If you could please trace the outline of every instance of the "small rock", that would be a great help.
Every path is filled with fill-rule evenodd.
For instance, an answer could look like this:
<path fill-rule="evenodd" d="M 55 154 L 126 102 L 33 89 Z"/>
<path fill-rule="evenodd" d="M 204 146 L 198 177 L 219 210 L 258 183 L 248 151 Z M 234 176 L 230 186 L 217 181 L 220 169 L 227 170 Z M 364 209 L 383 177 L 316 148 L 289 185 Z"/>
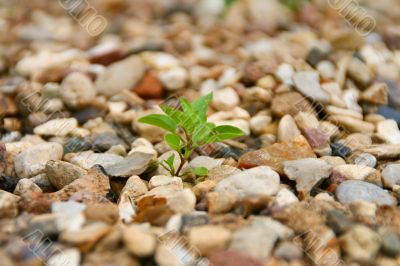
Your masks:
<path fill-rule="evenodd" d="M 347 255 L 353 259 L 364 262 L 370 261 L 374 259 L 378 252 L 381 244 L 381 240 L 378 234 L 367 227 L 363 225 L 357 225 L 352 228 L 340 238 L 340 242 L 343 250 Z"/>
<path fill-rule="evenodd" d="M 87 174 L 87 171 L 79 167 L 64 161 L 55 161 L 51 160 L 46 163 L 45 172 L 47 177 L 49 181 L 55 188 L 60 189 L 77 179 L 83 177 Z"/>
<path fill-rule="evenodd" d="M 232 110 L 233 107 L 238 106 L 240 100 L 238 95 L 234 89 L 230 87 L 226 87 L 218 90 L 214 92 L 212 103 L 212 106 L 216 109 L 220 111 L 227 111 Z"/>
<path fill-rule="evenodd" d="M 107 69 L 98 76 L 95 83 L 96 88 L 97 92 L 104 95 L 109 97 L 114 95 L 124 90 L 129 90 L 133 88 L 136 84 L 142 77 L 145 71 L 145 67 L 141 59 L 137 56 L 134 55 L 122 60 L 114 63 L 107 67 Z"/>
<path fill-rule="evenodd" d="M 194 211 L 196 202 L 196 198 L 192 190 L 188 189 L 184 189 L 180 191 L 178 191 L 170 195 L 169 194 L 167 200 L 169 208 L 172 210 L 177 213 L 188 214 L 192 213 Z"/>
<path fill-rule="evenodd" d="M 29 179 L 25 178 L 21 179 L 20 179 L 16 186 L 15 191 L 14 189 L 14 194 L 20 196 L 26 193 L 35 192 L 42 192 L 42 190 L 34 183 Z"/>
<path fill-rule="evenodd" d="M 333 171 L 345 177 L 346 179 L 351 180 L 365 180 L 369 177 L 377 174 L 377 171 L 373 168 L 368 166 L 351 164 L 347 164 L 343 165 L 334 166 Z"/>
<path fill-rule="evenodd" d="M 389 230 L 381 230 L 380 235 L 382 243 L 382 248 L 383 252 L 392 257 L 397 257 L 400 253 L 400 238 L 396 233 Z"/>
<path fill-rule="evenodd" d="M 273 202 L 275 207 L 285 207 L 290 205 L 299 201 L 299 200 L 294 193 L 287 189 L 281 189 L 277 194 Z"/>
<path fill-rule="evenodd" d="M 379 83 L 371 86 L 364 91 L 361 95 L 361 99 L 365 101 L 373 104 L 382 105 L 387 105 L 388 101 L 388 88 L 386 84 L 384 83 Z"/>
<path fill-rule="evenodd" d="M 311 103 L 298 92 L 287 92 L 276 95 L 272 100 L 271 109 L 273 114 L 278 117 L 282 117 L 288 114 L 294 116 L 300 111 L 305 112 L 313 113 L 315 112 Z"/>
<path fill-rule="evenodd" d="M 288 177 L 290 179 L 296 181 L 296 189 L 303 195 L 308 195 L 314 187 L 324 179 L 328 177 L 332 171 L 332 167 L 324 161 L 319 159 L 313 158 L 308 158 L 297 160 L 284 162 L 283 167 L 284 172 Z"/>
<path fill-rule="evenodd" d="M 351 117 L 345 116 L 341 116 L 333 115 L 335 116 L 330 116 L 329 115 L 328 120 L 334 123 L 336 123 L 343 127 L 347 130 L 353 133 L 370 133 L 374 132 L 375 128 L 375 125 L 371 123 L 357 119 Z"/>
<path fill-rule="evenodd" d="M 372 80 L 372 76 L 370 70 L 366 64 L 358 58 L 353 56 L 348 67 L 347 71 L 349 76 L 356 82 L 364 86 L 368 85 L 371 81 Z"/>
<path fill-rule="evenodd" d="M 226 191 L 236 196 L 239 200 L 248 198 L 257 197 L 268 197 L 273 195 L 277 193 L 279 189 L 280 179 L 279 175 L 274 171 L 270 168 L 265 166 L 260 166 L 230 176 L 224 179 L 216 185 L 215 191 L 219 192 Z"/>
<path fill-rule="evenodd" d="M 382 171 L 382 179 L 384 186 L 392 189 L 397 185 L 400 185 L 400 164 L 390 164 L 386 166 L 385 166 Z"/>
<path fill-rule="evenodd" d="M 49 142 L 47 143 L 41 143 L 33 146 L 25 150 L 16 156 L 14 163 L 15 170 L 18 176 L 22 178 L 28 178 L 38 174 L 42 172 L 45 168 L 45 164 L 50 160 L 58 160 L 62 158 L 63 154 L 63 148 L 61 144 Z"/>
<path fill-rule="evenodd" d="M 396 144 L 400 144 L 400 131 L 396 122 L 397 121 L 395 121 L 391 119 L 387 119 L 389 120 L 385 120 L 378 122 L 377 127 L 377 132 L 387 143 Z"/>
<path fill-rule="evenodd" d="M 110 231 L 110 227 L 104 223 L 100 222 L 95 222 L 85 226 L 81 229 L 76 231 L 65 231 L 60 234 L 60 240 L 66 243 L 79 248 L 82 252 L 86 252 L 90 250 L 93 246 L 97 244 L 99 240 L 103 237 Z"/>
<path fill-rule="evenodd" d="M 243 155 L 239 160 L 239 166 L 243 168 L 249 168 L 262 165 L 270 166 L 274 170 L 279 173 L 283 173 L 283 162 L 289 160 L 295 160 L 305 158 L 311 158 L 316 157 L 308 142 L 302 135 L 290 141 L 286 141 L 281 143 L 276 143 L 270 146 L 254 151 L 249 152 Z"/>
<path fill-rule="evenodd" d="M 354 225 L 351 221 L 343 212 L 333 209 L 334 210 L 330 210 L 327 214 L 327 225 L 334 230 L 336 234 L 340 234 L 343 233 L 349 229 Z"/>
<path fill-rule="evenodd" d="M 373 218 L 375 221 L 375 219 L 377 208 L 376 204 L 367 201 L 361 200 L 356 200 L 351 203 L 350 202 L 349 208 L 353 215 L 358 218 L 363 217 Z"/>
<path fill-rule="evenodd" d="M 294 69 L 290 64 L 284 63 L 280 65 L 279 66 L 275 74 L 282 82 L 288 85 L 293 85 L 293 81 L 292 78 L 295 72 L 294 73 Z"/>
<path fill-rule="evenodd" d="M 349 155 L 351 154 L 352 150 L 344 144 L 343 144 L 339 142 L 334 142 L 330 144 L 332 151 L 332 156 L 340 157 L 341 158 L 345 158 Z"/>
<path fill-rule="evenodd" d="M 204 225 L 202 226 L 197 226 L 192 228 L 189 232 L 189 243 L 195 248 L 199 251 L 201 256 L 209 256 L 216 252 L 223 251 L 227 246 L 232 236 L 231 232 L 227 229 L 221 226 L 211 225 Z"/>
<path fill-rule="evenodd" d="M 119 219 L 118 209 L 116 205 L 112 203 L 89 203 L 85 209 L 84 213 L 86 220 L 91 221 L 99 221 L 104 222 L 111 225 L 117 222 Z"/>
<path fill-rule="evenodd" d="M 301 259 L 303 255 L 303 250 L 299 247 L 293 243 L 292 243 L 288 241 L 284 241 L 286 242 L 281 242 L 277 247 L 274 252 L 274 256 L 276 256 L 285 260 L 290 261 L 298 259 Z"/>
<path fill-rule="evenodd" d="M 250 128 L 252 133 L 256 135 L 258 135 L 262 134 L 265 128 L 270 124 L 271 124 L 272 119 L 271 116 L 265 115 L 258 115 L 251 118 L 250 123 Z"/>
<path fill-rule="evenodd" d="M 234 205 L 237 201 L 238 200 L 236 195 L 228 191 L 215 192 L 214 190 L 214 192 L 210 192 L 206 194 L 208 208 L 208 212 L 213 214 L 224 213 L 225 213 L 232 209 Z"/>
<path fill-rule="evenodd" d="M 59 91 L 61 98 L 65 104 L 69 107 L 73 108 L 77 108 L 85 106 L 91 103 L 95 99 L 96 93 L 96 89 L 93 83 L 89 77 L 81 73 L 77 72 L 74 72 L 65 77 L 62 83 Z"/>
<path fill-rule="evenodd" d="M 376 166 L 377 160 L 374 156 L 368 153 L 361 153 L 354 159 L 354 163 L 357 165 L 366 166 L 373 168 Z"/>
<path fill-rule="evenodd" d="M 188 78 L 188 73 L 186 69 L 182 67 L 174 67 L 174 68 L 162 70 L 158 73 L 158 77 L 161 82 L 166 89 L 170 91 L 173 91 L 178 90 L 184 88 L 185 85 Z"/>
<path fill-rule="evenodd" d="M 220 181 L 231 175 L 242 172 L 238 169 L 238 168 L 227 165 L 221 165 L 210 170 L 208 174 L 208 178 L 211 180 L 216 181 Z"/>
<path fill-rule="evenodd" d="M 179 177 L 173 176 L 175 177 L 160 175 L 156 175 L 158 176 L 153 176 L 149 181 L 149 188 L 152 189 L 156 187 L 163 186 L 175 186 L 178 188 L 183 189 L 183 183 L 181 178 Z"/>
<path fill-rule="evenodd" d="M 396 199 L 392 196 L 385 190 L 373 184 L 367 182 L 356 180 L 349 180 L 345 181 L 339 185 L 335 192 L 338 199 L 342 204 L 349 204 L 357 200 L 364 200 L 368 202 L 374 203 L 378 205 L 397 205 Z"/>
<path fill-rule="evenodd" d="M 127 181 L 124 187 L 121 192 L 118 203 L 119 215 L 122 221 L 129 223 L 132 221 L 134 214 L 135 216 L 134 202 L 136 199 L 148 192 L 148 189 L 144 181 L 138 176 L 131 176 Z"/>
<path fill-rule="evenodd" d="M 400 111 L 399 111 L 387 106 L 378 106 L 378 108 L 377 113 L 383 116 L 387 119 L 391 119 L 395 120 L 399 125 L 400 121 Z"/>
<path fill-rule="evenodd" d="M 113 132 L 104 132 L 102 133 L 97 134 L 93 137 L 92 144 L 92 149 L 103 152 L 108 150 L 112 147 L 118 145 L 122 145 L 124 148 L 125 144 L 126 143 Z"/>
<path fill-rule="evenodd" d="M 148 72 L 139 83 L 135 86 L 134 91 L 138 96 L 144 99 L 159 99 L 163 97 L 164 91 L 164 90 L 161 83 L 153 72 Z"/>
<path fill-rule="evenodd" d="M 133 255 L 141 258 L 151 256 L 155 251 L 157 243 L 156 236 L 149 232 L 139 226 L 135 225 L 131 225 L 123 230 L 123 240 L 127 248 Z"/>
<path fill-rule="evenodd" d="M 265 260 L 270 254 L 274 245 L 278 238 L 277 233 L 271 228 L 267 226 L 253 223 L 234 232 L 231 243 L 230 242 L 229 250 L 234 250 L 239 252 L 243 252 L 253 257 L 261 260 Z"/>
<path fill-rule="evenodd" d="M 44 123 L 34 128 L 34 133 L 38 135 L 49 136 L 66 136 L 78 127 L 78 121 L 74 118 L 60 118 L 58 119 L 54 119 Z"/>
<path fill-rule="evenodd" d="M 396 158 L 400 156 L 400 145 L 398 144 L 389 144 L 385 145 L 374 145 L 363 148 L 360 149 L 360 151 L 365 153 L 369 153 L 376 157 L 378 159 L 383 159 Z"/>
<path fill-rule="evenodd" d="M 75 154 L 71 154 L 72 156 L 68 159 L 67 160 L 71 163 L 81 167 L 82 168 L 87 170 L 94 166 L 95 165 L 101 165 L 102 167 L 106 167 L 111 166 L 123 161 L 125 159 L 121 156 L 115 155 L 114 154 L 100 153 L 94 153 L 94 152 L 90 150 L 91 151 L 86 151 L 77 153 Z"/>
<path fill-rule="evenodd" d="M 198 167 L 204 167 L 208 169 L 209 171 L 217 167 L 221 166 L 224 161 L 224 159 L 216 159 L 211 157 L 205 156 L 197 156 L 197 157 L 190 161 L 189 166 L 194 169 Z"/>
<path fill-rule="evenodd" d="M 81 257 L 79 250 L 71 248 L 67 249 L 65 249 L 58 253 L 54 255 L 53 255 L 46 261 L 46 265 L 51 266 L 57 266 L 61 265 L 68 266 L 78 266 L 80 265 Z"/>
<path fill-rule="evenodd" d="M 3 190 L 0 190 L 0 217 L 1 219 L 6 218 L 12 218 L 18 215 L 18 205 L 19 197 L 11 193 L 7 192 Z"/>
<path fill-rule="evenodd" d="M 296 87 L 300 92 L 306 96 L 307 96 L 316 101 L 318 101 L 324 103 L 328 103 L 330 99 L 330 97 L 328 93 L 323 90 L 322 89 L 319 82 L 319 76 L 318 72 L 313 72 L 301 71 L 303 72 L 298 72 L 293 75 L 293 81 Z"/>
<path fill-rule="evenodd" d="M 279 141 L 281 142 L 290 141 L 301 135 L 301 133 L 297 126 L 295 121 L 293 117 L 290 115 L 284 115 L 286 116 L 282 117 L 279 123 L 277 136 Z"/>
<path fill-rule="evenodd" d="M 85 222 L 85 218 L 83 212 L 86 207 L 86 205 L 73 201 L 67 201 L 65 202 L 54 202 L 51 206 L 51 210 L 56 216 L 56 223 L 58 231 L 75 231 L 80 230 Z"/>
<path fill-rule="evenodd" d="M 107 173 L 112 176 L 124 177 L 128 177 L 134 175 L 139 175 L 146 171 L 149 167 L 154 160 L 155 162 L 155 157 L 153 153 L 136 152 L 129 155 L 122 160 L 111 165 L 104 167 Z"/>

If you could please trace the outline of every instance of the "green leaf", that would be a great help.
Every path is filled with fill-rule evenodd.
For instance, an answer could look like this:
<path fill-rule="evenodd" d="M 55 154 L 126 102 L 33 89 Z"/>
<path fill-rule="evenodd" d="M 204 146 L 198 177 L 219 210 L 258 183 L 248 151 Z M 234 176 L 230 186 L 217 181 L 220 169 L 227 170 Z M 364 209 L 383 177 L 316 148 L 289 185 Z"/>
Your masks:
<path fill-rule="evenodd" d="M 227 125 L 222 125 L 214 128 L 214 134 L 212 138 L 213 140 L 213 142 L 224 141 L 222 140 L 230 139 L 242 136 L 244 135 L 244 132 L 240 129 L 236 127 Z"/>
<path fill-rule="evenodd" d="M 160 127 L 168 131 L 175 133 L 177 128 L 177 125 L 175 121 L 169 117 L 165 115 L 157 114 L 150 114 L 152 115 L 145 116 L 138 119 L 139 122 L 148 124 Z"/>
<path fill-rule="evenodd" d="M 175 123 L 179 125 L 180 126 L 182 126 L 184 121 L 187 119 L 185 113 L 184 113 L 179 110 L 169 106 L 165 105 L 160 105 L 160 107 L 169 117 L 175 121 Z"/>
<path fill-rule="evenodd" d="M 192 139 L 194 144 L 198 146 L 202 145 L 208 141 L 211 138 L 214 127 L 215 129 L 215 124 L 211 123 L 206 123 L 196 127 L 196 128 L 193 134 Z"/>
<path fill-rule="evenodd" d="M 182 147 L 181 143 L 181 139 L 180 138 L 177 134 L 173 133 L 169 133 L 165 135 L 164 138 L 167 144 L 173 149 L 179 152 Z"/>
<path fill-rule="evenodd" d="M 201 121 L 206 121 L 206 115 L 208 108 L 208 106 L 212 99 L 213 95 L 214 94 L 210 93 L 206 95 L 197 100 L 193 101 L 191 105 L 192 105 L 192 109 L 193 111 Z"/>
<path fill-rule="evenodd" d="M 207 176 L 208 174 L 208 169 L 204 167 L 198 167 L 194 169 L 194 172 L 196 176 Z"/>
<path fill-rule="evenodd" d="M 175 154 L 172 154 L 171 156 L 166 159 L 168 160 L 165 160 L 165 161 L 169 167 L 170 170 L 173 174 L 175 171 L 174 166 Z"/>

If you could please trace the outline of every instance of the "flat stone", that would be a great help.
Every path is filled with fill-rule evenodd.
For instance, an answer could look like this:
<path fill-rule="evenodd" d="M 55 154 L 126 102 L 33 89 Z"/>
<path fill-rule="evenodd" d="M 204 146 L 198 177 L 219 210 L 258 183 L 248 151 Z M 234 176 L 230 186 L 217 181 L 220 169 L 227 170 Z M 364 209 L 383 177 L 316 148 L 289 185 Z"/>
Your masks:
<path fill-rule="evenodd" d="M 148 190 L 146 183 L 138 176 L 131 176 L 127 181 L 124 187 L 121 192 L 118 203 L 119 215 L 122 221 L 128 223 L 132 221 L 134 216 L 136 213 L 134 207 L 135 207 L 134 202 L 136 199 L 145 194 Z"/>
<path fill-rule="evenodd" d="M 217 184 L 215 191 L 219 192 L 226 191 L 233 194 L 239 199 L 243 199 L 255 197 L 268 197 L 273 195 L 277 193 L 279 189 L 280 179 L 279 175 L 274 171 L 270 168 L 265 166 L 260 166 L 230 176 L 224 179 Z"/>
<path fill-rule="evenodd" d="M 46 163 L 45 173 L 49 181 L 55 188 L 60 189 L 77 179 L 83 177 L 87 174 L 87 171 L 77 166 L 67 162 L 58 160 L 56 161 L 51 160 Z"/>
<path fill-rule="evenodd" d="M 149 181 L 149 188 L 152 189 L 156 187 L 163 186 L 170 186 L 172 185 L 177 187 L 178 188 L 183 189 L 183 183 L 181 178 L 179 177 L 173 176 L 175 177 L 160 175 L 156 175 L 158 176 L 153 176 Z"/>
<path fill-rule="evenodd" d="M 367 182 L 356 180 L 349 180 L 345 181 L 339 185 L 335 192 L 338 199 L 342 204 L 349 204 L 357 200 L 364 200 L 368 202 L 374 203 L 378 205 L 396 205 L 397 203 L 396 199 L 392 196 L 385 190 L 376 185 Z"/>
<path fill-rule="evenodd" d="M 239 160 L 239 166 L 242 168 L 249 168 L 257 166 L 264 165 L 268 166 L 279 173 L 283 173 L 283 162 L 289 160 L 294 160 L 306 158 L 314 158 L 316 157 L 312 149 L 307 141 L 302 135 L 292 140 L 274 144 L 270 146 L 254 151 L 249 152 L 243 155 Z"/>
<path fill-rule="evenodd" d="M 400 185 L 400 164 L 390 164 L 386 166 L 385 166 L 382 171 L 382 179 L 384 186 L 389 188 L 393 189 L 394 186 L 399 185 Z"/>
<path fill-rule="evenodd" d="M 77 153 L 72 155 L 70 159 L 68 159 L 69 162 L 87 170 L 94 166 L 95 165 L 100 165 L 103 167 L 111 167 L 111 166 L 121 162 L 125 159 L 121 156 L 105 153 L 94 153 L 94 152 L 90 150 L 91 151 L 86 151 Z"/>
<path fill-rule="evenodd" d="M 314 109 L 310 102 L 299 93 L 297 92 L 286 92 L 277 95 L 272 99 L 271 108 L 273 114 L 278 117 L 282 117 L 288 114 L 294 116 L 300 111 L 305 112 L 315 113 Z"/>
<path fill-rule="evenodd" d="M 388 97 L 389 91 L 388 86 L 384 83 L 378 83 L 371 86 L 364 91 L 361 95 L 361 99 L 365 101 L 373 104 L 382 105 L 387 105 L 388 101 Z"/>
<path fill-rule="evenodd" d="M 194 158 L 194 159 L 190 161 L 189 166 L 194 169 L 198 167 L 204 167 L 208 169 L 209 171 L 213 169 L 214 168 L 221 166 L 224 160 L 225 159 L 216 159 L 211 157 L 205 156 L 198 156 Z"/>
<path fill-rule="evenodd" d="M 283 116 L 279 122 L 277 136 L 279 142 L 291 141 L 292 140 L 300 136 L 301 134 L 300 130 L 299 130 L 293 117 L 292 116 L 287 114 L 288 115 Z"/>
<path fill-rule="evenodd" d="M 33 146 L 25 150 L 19 154 L 15 158 L 14 165 L 16 173 L 19 177 L 24 178 L 28 178 L 38 174 L 42 172 L 45 168 L 45 164 L 50 160 L 58 160 L 62 158 L 63 154 L 63 146 L 57 143 L 49 142 L 47 143 L 41 143 Z"/>
<path fill-rule="evenodd" d="M 370 133 L 374 132 L 375 128 L 375 125 L 371 123 L 357 119 L 351 117 L 334 115 L 335 116 L 330 116 L 329 115 L 328 120 L 334 123 L 336 123 L 343 127 L 347 130 L 353 133 Z"/>
<path fill-rule="evenodd" d="M 129 155 L 122 160 L 114 164 L 104 167 L 107 173 L 112 176 L 124 177 L 128 177 L 134 175 L 139 175 L 146 171 L 149 167 L 152 162 L 156 160 L 154 154 L 150 153 L 136 152 Z"/>
<path fill-rule="evenodd" d="M 335 172 L 345 177 L 346 179 L 351 180 L 365 180 L 372 175 L 378 174 L 377 173 L 377 171 L 373 168 L 368 166 L 362 165 L 348 164 L 344 164 L 346 165 L 340 165 L 336 166 L 333 168 L 333 172 Z"/>
<path fill-rule="evenodd" d="M 232 234 L 229 230 L 221 226 L 213 225 L 204 225 L 202 226 L 197 226 L 192 228 L 189 232 L 189 243 L 195 248 L 199 251 L 201 256 L 209 256 L 217 252 L 225 250 L 230 240 L 231 240 Z"/>
<path fill-rule="evenodd" d="M 20 198 L 17 196 L 13 194 L 3 190 L 0 190 L 0 218 L 12 218 L 18 215 L 18 202 Z"/>
<path fill-rule="evenodd" d="M 178 66 L 179 67 L 175 67 L 168 69 L 162 70 L 158 73 L 158 77 L 161 82 L 166 89 L 170 91 L 173 91 L 181 89 L 184 87 L 187 81 L 188 77 L 188 72 L 185 68 Z"/>
<path fill-rule="evenodd" d="M 379 250 L 381 242 L 380 238 L 378 234 L 367 227 L 363 225 L 357 225 L 352 228 L 347 232 L 340 238 L 340 242 L 343 250 L 347 255 L 353 259 L 360 261 L 367 262 L 373 260 L 377 254 Z"/>
<path fill-rule="evenodd" d="M 293 80 L 296 87 L 300 92 L 306 96 L 307 96 L 316 101 L 318 101 L 324 103 L 328 103 L 330 99 L 330 97 L 328 93 L 323 90 L 322 89 L 319 82 L 319 76 L 318 72 L 304 71 L 300 71 L 302 72 L 296 72 L 293 76 Z"/>
<path fill-rule="evenodd" d="M 95 82 L 96 89 L 98 93 L 102 94 L 109 97 L 114 95 L 124 90 L 129 90 L 133 88 L 136 84 L 143 76 L 145 71 L 145 67 L 141 59 L 138 56 L 134 55 L 122 60 L 114 63 L 108 66 L 107 69 L 98 76 Z"/>
<path fill-rule="evenodd" d="M 78 127 L 78 122 L 76 118 L 60 118 L 58 119 L 54 119 L 46 122 L 34 128 L 34 133 L 38 135 L 51 136 L 65 136 L 72 132 L 72 131 Z"/>
<path fill-rule="evenodd" d="M 360 152 L 369 153 L 376 157 L 378 159 L 391 159 L 396 158 L 400 156 L 400 144 L 388 144 L 384 145 L 371 145 L 367 147 L 359 149 Z"/>
<path fill-rule="evenodd" d="M 296 189 L 303 195 L 308 195 L 314 187 L 324 179 L 328 178 L 332 170 L 331 166 L 323 160 L 314 158 L 307 158 L 303 159 L 284 162 L 284 172 L 288 177 L 290 179 L 296 181 Z"/>
<path fill-rule="evenodd" d="M 151 256 L 155 251 L 157 243 L 156 237 L 150 231 L 148 233 L 146 229 L 136 225 L 131 225 L 123 230 L 123 240 L 129 252 L 130 252 L 135 256 L 141 258 Z"/>

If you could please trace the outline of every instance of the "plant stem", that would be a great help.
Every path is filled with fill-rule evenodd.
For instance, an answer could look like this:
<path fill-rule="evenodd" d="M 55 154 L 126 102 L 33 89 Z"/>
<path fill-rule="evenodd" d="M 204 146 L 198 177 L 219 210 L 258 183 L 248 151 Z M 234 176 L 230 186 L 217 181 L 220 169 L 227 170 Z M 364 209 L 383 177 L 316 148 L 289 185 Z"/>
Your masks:
<path fill-rule="evenodd" d="M 178 152 L 180 159 L 180 164 L 175 174 L 175 176 L 179 176 L 179 174 L 184 165 L 186 161 L 185 158 L 181 155 L 182 154 Z"/>

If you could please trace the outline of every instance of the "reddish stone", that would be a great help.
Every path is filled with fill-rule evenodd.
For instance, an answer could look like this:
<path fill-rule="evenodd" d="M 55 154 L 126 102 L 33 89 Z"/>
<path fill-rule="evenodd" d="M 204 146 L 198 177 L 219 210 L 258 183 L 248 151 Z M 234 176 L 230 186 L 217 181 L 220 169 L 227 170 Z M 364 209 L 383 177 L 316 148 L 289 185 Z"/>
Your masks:
<path fill-rule="evenodd" d="M 5 94 L 0 93 L 0 116 L 2 117 L 8 115 L 13 115 L 17 113 L 18 111 L 18 109 L 12 97 L 4 95 Z"/>
<path fill-rule="evenodd" d="M 270 146 L 255 151 L 249 152 L 243 155 L 239 160 L 239 167 L 244 168 L 250 168 L 258 166 L 265 165 L 270 167 L 279 173 L 283 174 L 283 162 L 290 160 L 294 160 L 306 158 L 314 158 L 316 157 L 312 149 L 307 141 L 303 136 L 300 136 L 290 141 L 280 143 L 276 143 Z"/>
<path fill-rule="evenodd" d="M 123 54 L 121 50 L 115 49 L 114 50 L 110 50 L 102 53 L 94 54 L 90 55 L 89 60 L 92 64 L 100 64 L 106 66 L 107 66 L 113 63 L 122 59 Z"/>
<path fill-rule="evenodd" d="M 140 198 L 136 201 L 137 207 L 137 214 L 135 218 L 135 222 L 143 223 L 144 222 L 149 222 L 153 225 L 162 226 L 166 224 L 169 219 L 174 213 L 167 205 L 167 198 L 153 195 L 148 195 L 150 196 L 145 196 Z"/>
<path fill-rule="evenodd" d="M 262 266 L 263 264 L 262 262 L 248 255 L 235 251 L 222 251 L 224 252 L 219 252 L 212 255 L 209 260 L 210 260 L 210 265 L 217 266 L 245 266 L 243 265 L 250 266 Z"/>
<path fill-rule="evenodd" d="M 134 90 L 137 94 L 139 96 L 144 99 L 159 99 L 163 98 L 164 90 L 161 83 L 153 72 L 148 72 L 139 83 L 134 89 Z"/>
<path fill-rule="evenodd" d="M 326 134 L 322 132 L 323 131 L 317 128 L 307 128 L 303 130 L 303 133 L 306 138 L 311 146 L 311 147 L 316 148 L 321 147 L 325 145 L 329 145 L 330 141 L 330 137 Z"/>

